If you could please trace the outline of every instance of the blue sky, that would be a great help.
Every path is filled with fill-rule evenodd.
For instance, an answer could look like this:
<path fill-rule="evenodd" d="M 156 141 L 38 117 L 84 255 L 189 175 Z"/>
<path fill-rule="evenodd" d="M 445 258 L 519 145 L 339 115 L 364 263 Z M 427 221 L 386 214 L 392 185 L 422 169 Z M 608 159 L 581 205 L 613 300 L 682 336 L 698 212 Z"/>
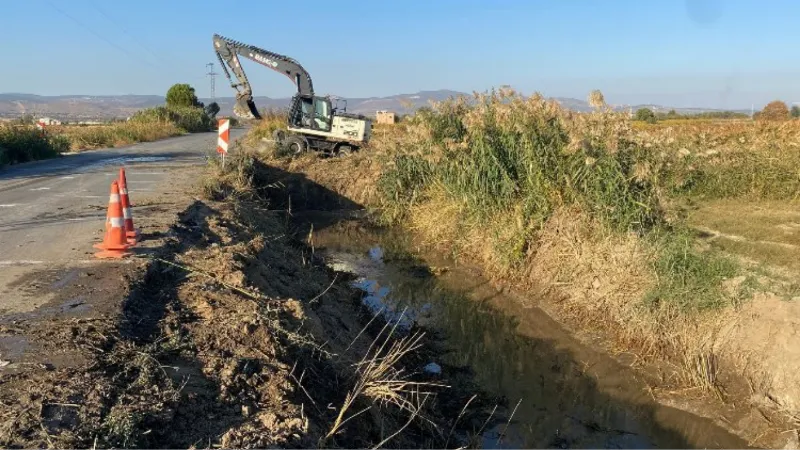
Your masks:
<path fill-rule="evenodd" d="M 448 88 L 468 92 L 508 84 L 525 93 L 541 92 L 545 95 L 585 98 L 591 89 L 601 89 L 611 104 L 643 103 L 730 108 L 758 107 L 775 98 L 800 103 L 799 0 L 496 0 L 412 0 L 358 1 L 350 0 L 256 1 L 146 0 L 109 2 L 96 0 L 5 1 L 0 21 L 4 36 L 0 91 L 42 94 L 162 94 L 175 82 L 190 82 L 202 97 L 209 95 L 205 64 L 212 61 L 219 72 L 210 37 L 216 33 L 296 58 L 310 71 L 318 93 L 355 97 L 380 96 Z M 253 63 L 244 62 L 256 95 L 290 96 L 295 88 L 286 78 Z M 233 95 L 223 76 L 217 77 L 217 96 Z"/>

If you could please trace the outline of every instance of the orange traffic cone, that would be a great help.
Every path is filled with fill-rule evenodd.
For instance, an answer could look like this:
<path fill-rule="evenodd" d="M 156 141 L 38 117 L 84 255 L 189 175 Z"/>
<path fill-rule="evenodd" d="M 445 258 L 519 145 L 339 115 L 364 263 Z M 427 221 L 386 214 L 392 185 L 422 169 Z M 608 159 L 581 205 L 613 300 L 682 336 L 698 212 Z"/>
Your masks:
<path fill-rule="evenodd" d="M 134 245 L 137 243 L 139 236 L 139 231 L 134 228 L 131 206 L 127 186 L 126 176 L 124 167 L 121 167 L 119 173 L 119 178 L 120 196 L 122 207 L 124 222 L 124 227 L 127 239 L 130 244 Z"/>
<path fill-rule="evenodd" d="M 104 250 L 94 254 L 98 258 L 121 258 L 131 254 L 128 250 L 130 247 L 126 240 L 122 209 L 120 202 L 119 186 L 117 181 L 113 181 L 111 185 L 110 194 L 107 217 L 107 227 L 104 238 L 103 243 L 94 244 L 93 247 Z"/>

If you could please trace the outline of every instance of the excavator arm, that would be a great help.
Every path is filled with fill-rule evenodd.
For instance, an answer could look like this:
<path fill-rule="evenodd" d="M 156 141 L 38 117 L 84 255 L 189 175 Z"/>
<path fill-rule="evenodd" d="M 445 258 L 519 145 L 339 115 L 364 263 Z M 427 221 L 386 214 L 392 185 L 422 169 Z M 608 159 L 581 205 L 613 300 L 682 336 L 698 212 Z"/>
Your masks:
<path fill-rule="evenodd" d="M 215 51 L 225 74 L 232 86 L 237 91 L 234 112 L 238 117 L 260 119 L 260 115 L 253 101 L 252 89 L 246 75 L 241 66 L 238 56 L 242 56 L 287 76 L 294 82 L 298 90 L 297 94 L 301 96 L 314 96 L 312 80 L 307 71 L 294 59 L 233 40 L 214 34 L 213 39 Z M 235 75 L 237 82 L 232 80 L 229 70 Z"/>

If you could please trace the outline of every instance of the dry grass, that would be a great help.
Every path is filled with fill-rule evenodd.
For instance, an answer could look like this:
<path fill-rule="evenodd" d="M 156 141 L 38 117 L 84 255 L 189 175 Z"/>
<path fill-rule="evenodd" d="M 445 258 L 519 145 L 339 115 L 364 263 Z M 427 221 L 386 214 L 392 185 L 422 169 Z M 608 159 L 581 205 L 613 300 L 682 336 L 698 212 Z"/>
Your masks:
<path fill-rule="evenodd" d="M 173 123 L 168 121 L 162 122 L 155 121 L 149 122 L 130 121 L 105 125 L 79 127 L 70 126 L 54 127 L 51 132 L 69 138 L 70 148 L 74 151 L 130 145 L 139 142 L 149 142 L 180 135 L 185 133 Z"/>
<path fill-rule="evenodd" d="M 262 120 L 253 125 L 245 139 L 245 143 L 250 147 L 259 146 L 263 139 L 272 141 L 274 131 L 278 129 L 285 129 L 287 126 L 287 117 L 286 113 L 278 111 L 267 111 L 262 113 Z"/>
<path fill-rule="evenodd" d="M 401 359 L 420 348 L 424 333 L 417 333 L 399 338 L 394 338 L 399 321 L 393 324 L 387 323 L 375 337 L 364 355 L 355 365 L 356 380 L 353 387 L 348 392 L 339 412 L 321 446 L 338 433 L 348 421 L 370 410 L 376 402 L 379 406 L 391 405 L 409 414 L 409 420 L 405 425 L 378 444 L 376 448 L 380 447 L 401 432 L 415 417 L 421 417 L 429 396 L 434 394 L 436 389 L 447 386 L 436 383 L 411 381 L 401 364 Z M 360 398 L 367 399 L 371 404 L 355 412 L 349 412 Z"/>
<path fill-rule="evenodd" d="M 682 120 L 643 126 L 631 122 L 625 115 L 599 109 L 592 114 L 575 114 L 539 97 L 524 99 L 510 91 L 475 96 L 472 102 L 445 102 L 392 127 L 376 127 L 372 142 L 359 158 L 344 162 L 305 158 L 298 160 L 273 159 L 270 163 L 304 175 L 350 198 L 358 192 L 367 204 L 381 208 L 383 222 L 410 227 L 419 241 L 453 255 L 480 263 L 497 282 L 550 291 L 555 301 L 548 303 L 552 312 L 577 328 L 605 332 L 618 350 L 633 351 L 645 361 L 669 362 L 675 366 L 674 383 L 716 393 L 720 370 L 736 363 L 722 334 L 736 313 L 733 308 L 750 298 L 754 288 L 748 269 L 724 252 L 730 248 L 698 244 L 685 221 L 685 203 L 728 198 L 740 205 L 750 201 L 784 201 L 797 198 L 800 191 L 800 122 L 765 123 L 731 120 Z M 758 234 L 758 226 L 737 216 L 739 208 L 727 216 Z M 364 183 L 354 190 L 353 180 Z M 745 280 L 732 286 L 731 279 Z"/>

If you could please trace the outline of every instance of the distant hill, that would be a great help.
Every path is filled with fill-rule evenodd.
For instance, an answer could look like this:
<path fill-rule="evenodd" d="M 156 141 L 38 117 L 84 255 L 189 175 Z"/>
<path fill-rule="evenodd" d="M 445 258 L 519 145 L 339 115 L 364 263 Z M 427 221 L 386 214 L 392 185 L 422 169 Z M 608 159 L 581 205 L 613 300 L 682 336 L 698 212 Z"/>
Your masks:
<path fill-rule="evenodd" d="M 43 96 L 20 93 L 0 94 L 0 117 L 12 118 L 28 114 L 39 116 L 46 116 L 62 120 L 85 120 L 123 118 L 128 117 L 140 109 L 164 104 L 164 97 L 155 95 L 84 96 L 78 95 Z M 388 110 L 403 114 L 409 113 L 420 107 L 429 105 L 431 101 L 437 101 L 468 94 L 450 90 L 437 90 L 433 91 L 422 91 L 412 94 L 401 94 L 384 97 L 356 98 L 347 99 L 347 111 L 371 116 L 378 110 Z M 614 108 L 620 111 L 634 110 L 645 107 L 660 111 L 675 109 L 678 113 L 689 114 L 707 111 L 722 111 L 710 108 L 674 108 L 656 105 L 619 105 Z M 283 108 L 289 105 L 290 98 L 255 97 L 254 101 L 259 109 L 272 108 Z M 593 110 L 586 101 L 573 98 L 553 98 L 567 108 L 578 111 L 585 112 Z M 221 108 L 221 115 L 231 115 L 234 97 L 222 97 L 215 99 Z M 206 98 L 199 99 L 207 104 L 211 101 Z"/>

